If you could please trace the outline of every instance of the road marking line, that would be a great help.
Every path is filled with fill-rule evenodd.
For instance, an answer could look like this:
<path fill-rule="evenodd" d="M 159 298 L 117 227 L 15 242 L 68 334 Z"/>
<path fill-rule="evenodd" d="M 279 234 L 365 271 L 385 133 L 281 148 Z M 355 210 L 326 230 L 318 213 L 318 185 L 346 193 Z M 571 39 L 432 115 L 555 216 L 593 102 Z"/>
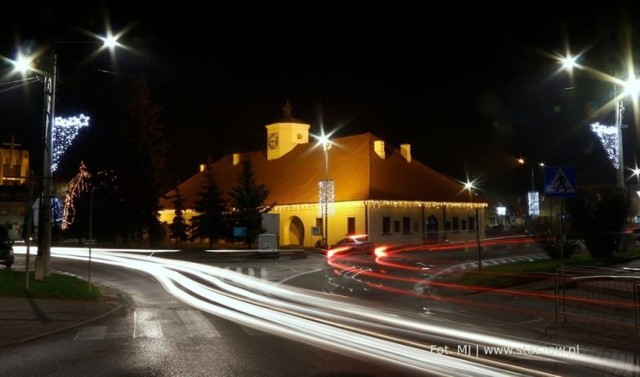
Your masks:
<path fill-rule="evenodd" d="M 207 337 L 205 338 L 219 337 L 220 335 L 213 326 L 201 313 L 194 311 L 188 310 L 190 311 L 177 311 L 179 316 L 185 325 L 189 333 L 190 337 Z"/>
<path fill-rule="evenodd" d="M 163 335 L 160 323 L 155 312 L 147 311 L 134 311 L 134 325 L 133 338 L 139 338 L 143 337 L 150 338 L 162 338 Z"/>

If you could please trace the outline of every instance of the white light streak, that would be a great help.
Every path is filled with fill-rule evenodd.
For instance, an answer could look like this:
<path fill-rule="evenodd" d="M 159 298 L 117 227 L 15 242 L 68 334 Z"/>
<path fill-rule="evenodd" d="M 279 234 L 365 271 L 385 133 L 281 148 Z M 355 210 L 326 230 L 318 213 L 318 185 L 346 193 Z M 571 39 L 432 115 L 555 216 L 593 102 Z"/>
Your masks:
<path fill-rule="evenodd" d="M 618 138 L 620 137 L 617 126 L 610 126 L 602 125 L 598 122 L 591 124 L 592 131 L 598 136 L 605 150 L 615 169 L 618 169 L 620 162 L 618 158 L 618 148 L 619 142 Z"/>
<path fill-rule="evenodd" d="M 89 125 L 90 118 L 82 114 L 81 115 L 65 118 L 56 116 L 53 128 L 53 130 L 51 172 L 55 172 L 62 156 L 78 134 L 80 128 L 85 127 Z"/>
<path fill-rule="evenodd" d="M 416 319 L 402 312 L 378 309 L 356 299 L 322 293 L 278 284 L 213 266 L 189 262 L 121 252 L 119 249 L 92 249 L 92 262 L 120 266 L 144 272 L 155 277 L 172 295 L 191 306 L 242 325 L 336 352 L 388 363 L 394 366 L 432 375 L 499 376 L 550 375 L 541 371 L 520 367 L 524 356 L 542 362 L 547 361 L 553 371 L 558 362 L 574 365 L 596 366 L 637 372 L 638 368 L 588 354 L 559 354 L 502 356 L 498 359 L 469 357 L 463 354 L 441 354 L 430 350 L 428 345 L 434 341 L 508 347 L 516 349 L 535 349 L 541 346 L 530 342 L 482 332 L 478 328 L 441 320 L 434 322 L 422 317 Z M 57 248 L 52 248 L 52 256 L 84 261 L 88 260 L 88 250 L 81 248 Z M 16 247 L 16 253 L 24 252 L 25 247 Z"/>

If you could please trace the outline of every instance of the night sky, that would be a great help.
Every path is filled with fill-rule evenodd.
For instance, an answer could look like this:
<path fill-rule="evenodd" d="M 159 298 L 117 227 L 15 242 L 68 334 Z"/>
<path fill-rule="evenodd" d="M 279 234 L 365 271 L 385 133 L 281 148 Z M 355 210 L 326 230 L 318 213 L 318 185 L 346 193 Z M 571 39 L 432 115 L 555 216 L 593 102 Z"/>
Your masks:
<path fill-rule="evenodd" d="M 128 49 L 119 49 L 112 60 L 107 51 L 88 59 L 97 46 L 79 43 L 59 44 L 56 48 L 61 77 L 56 108 L 57 116 L 83 112 L 92 117 L 92 128 L 84 130 L 63 161 L 60 174 L 73 174 L 82 159 L 90 164 L 110 154 L 106 143 L 117 91 L 137 75 L 144 75 L 150 83 L 152 100 L 163 109 L 162 118 L 171 148 L 167 160 L 167 176 L 181 180 L 193 175 L 209 155 L 214 160 L 231 153 L 264 149 L 267 125 L 281 118 L 284 100 L 292 101 L 293 116 L 310 124 L 312 133 L 335 131 L 336 137 L 369 132 L 394 145 L 411 143 L 414 158 L 456 179 L 479 178 L 479 184 L 496 189 L 506 186 L 517 191 L 530 182 L 530 174 L 514 161 L 518 157 L 551 165 L 576 165 L 579 183 L 615 183 L 615 172 L 588 124 L 597 119 L 612 125 L 612 111 L 594 112 L 611 98 L 612 85 L 578 71 L 572 83 L 566 74 L 553 75 L 560 67 L 548 54 L 563 53 L 567 44 L 573 52 L 586 51 L 582 63 L 602 65 L 603 70 L 622 72 L 625 39 L 638 55 L 638 7 L 630 8 L 623 1 L 570 7 L 556 2 L 514 3 L 512 8 L 487 2 L 469 7 L 461 3 L 439 4 L 417 1 L 354 5 L 347 2 L 289 2 L 208 4 L 182 1 L 165 8 L 116 3 L 71 6 L 52 1 L 2 7 L 0 55 L 13 59 L 17 44 L 47 51 L 38 63 L 49 67 L 52 42 L 93 40 L 82 30 L 104 35 L 107 20 L 114 33 L 127 30 L 120 40 Z M 7 143 L 13 134 L 19 143 L 32 150 L 34 168 L 41 166 L 42 84 L 15 87 L 5 84 L 20 77 L 8 75 L 10 65 L 0 66 L 0 138 Z M 629 100 L 624 118 L 625 166 L 635 166 L 637 141 L 633 107 Z"/>

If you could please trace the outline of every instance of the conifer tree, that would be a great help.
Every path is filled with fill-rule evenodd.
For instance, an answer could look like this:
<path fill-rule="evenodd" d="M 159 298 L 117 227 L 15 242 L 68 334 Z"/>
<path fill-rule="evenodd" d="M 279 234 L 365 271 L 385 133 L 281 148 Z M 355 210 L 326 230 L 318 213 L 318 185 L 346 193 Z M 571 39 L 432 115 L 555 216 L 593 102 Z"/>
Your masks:
<path fill-rule="evenodd" d="M 245 242 L 250 248 L 258 235 L 267 231 L 262 225 L 262 213 L 269 212 L 275 203 L 270 205 L 265 205 L 265 202 L 269 195 L 269 189 L 263 184 L 259 184 L 255 181 L 255 177 L 250 159 L 242 162 L 242 169 L 239 175 L 237 185 L 233 187 L 229 194 L 232 199 L 233 215 L 233 226 L 246 228 L 246 237 Z"/>
<path fill-rule="evenodd" d="M 181 242 L 185 242 L 188 238 L 187 234 L 189 226 L 186 223 L 184 216 L 184 199 L 180 191 L 178 185 L 175 188 L 175 194 L 173 197 L 172 202 L 174 206 L 174 216 L 170 229 L 171 237 L 176 239 L 176 246 L 179 246 Z"/>
<path fill-rule="evenodd" d="M 195 211 L 199 214 L 192 218 L 192 240 L 197 238 L 204 239 L 208 239 L 209 245 L 209 249 L 213 247 L 214 242 L 223 237 L 226 233 L 226 205 L 218 186 L 217 180 L 213 170 L 212 163 L 208 161 L 207 167 L 203 174 L 200 190 L 198 193 L 198 198 L 195 204 Z"/>
<path fill-rule="evenodd" d="M 161 108 L 152 103 L 148 84 L 144 76 L 134 80 L 127 97 L 120 105 L 118 113 L 116 151 L 114 155 L 117 159 L 116 170 L 119 187 L 119 211 L 121 215 L 121 228 L 119 232 L 125 244 L 131 239 L 140 240 L 144 231 L 148 232 L 151 241 L 162 238 L 158 218 L 159 203 L 158 199 L 167 190 L 162 178 L 164 172 L 166 151 L 168 146 L 164 138 L 164 126 L 160 121 Z"/>

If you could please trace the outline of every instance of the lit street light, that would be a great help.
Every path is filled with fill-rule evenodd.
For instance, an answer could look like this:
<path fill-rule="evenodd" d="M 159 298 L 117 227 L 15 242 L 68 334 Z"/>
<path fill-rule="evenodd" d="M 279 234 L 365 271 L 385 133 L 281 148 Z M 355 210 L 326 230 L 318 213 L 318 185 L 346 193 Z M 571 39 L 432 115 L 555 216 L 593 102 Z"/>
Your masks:
<path fill-rule="evenodd" d="M 476 206 L 475 211 L 476 235 L 477 248 L 478 254 L 478 270 L 482 270 L 482 251 L 480 239 L 480 231 L 479 214 L 479 210 Z M 469 190 L 469 195 L 470 203 L 472 200 L 472 191 L 475 187 L 473 181 L 468 181 L 464 185 L 464 189 Z"/>
<path fill-rule="evenodd" d="M 611 160 L 613 165 L 616 170 L 616 178 L 617 186 L 624 189 L 624 161 L 623 154 L 622 121 L 624 110 L 623 99 L 627 96 L 631 96 L 635 102 L 640 89 L 640 84 L 632 69 L 629 69 L 629 76 L 627 80 L 622 80 L 617 77 L 616 67 L 611 64 L 604 64 L 614 68 L 614 77 L 590 67 L 580 65 L 577 61 L 579 57 L 570 55 L 559 58 L 562 68 L 572 74 L 574 67 L 585 70 L 597 77 L 613 84 L 613 98 L 611 102 L 614 106 L 615 110 L 615 122 L 613 126 L 605 126 L 598 123 L 592 124 L 592 131 L 598 135 Z M 622 92 L 618 93 L 618 87 L 623 88 Z"/>
<path fill-rule="evenodd" d="M 529 165 L 531 170 L 531 191 L 527 193 L 528 214 L 530 217 L 534 217 L 540 215 L 540 205 L 539 192 L 535 189 L 534 170 L 534 165 L 528 163 L 522 158 L 518 158 L 518 163 L 523 166 L 525 165 Z M 544 163 L 540 162 L 537 166 L 544 167 Z"/>
<path fill-rule="evenodd" d="M 39 213 L 38 252 L 35 263 L 35 280 L 41 280 L 50 275 L 49 267 L 50 263 L 52 230 L 52 201 L 55 197 L 53 183 L 53 175 L 52 157 L 54 153 L 54 146 L 53 133 L 57 123 L 55 115 L 58 69 L 56 46 L 63 44 L 71 45 L 80 44 L 101 44 L 100 50 L 108 48 L 111 52 L 115 46 L 120 45 L 116 42 L 117 37 L 110 34 L 106 38 L 98 37 L 101 41 L 63 41 L 54 43 L 52 56 L 51 71 L 47 72 L 35 68 L 30 64 L 33 60 L 19 54 L 17 59 L 13 62 L 15 69 L 21 71 L 24 75 L 28 70 L 44 76 L 44 88 L 43 125 L 44 132 L 42 190 Z"/>
<path fill-rule="evenodd" d="M 328 226 L 329 206 L 329 202 L 333 202 L 335 194 L 335 190 L 333 181 L 329 181 L 328 176 L 328 152 L 332 145 L 327 135 L 323 134 L 318 137 L 318 144 L 322 146 L 323 148 L 325 163 L 325 175 L 324 180 L 320 182 L 320 204 L 322 208 L 323 228 L 322 235 L 323 239 L 322 245 L 325 249 L 329 247 L 328 240 Z"/>

